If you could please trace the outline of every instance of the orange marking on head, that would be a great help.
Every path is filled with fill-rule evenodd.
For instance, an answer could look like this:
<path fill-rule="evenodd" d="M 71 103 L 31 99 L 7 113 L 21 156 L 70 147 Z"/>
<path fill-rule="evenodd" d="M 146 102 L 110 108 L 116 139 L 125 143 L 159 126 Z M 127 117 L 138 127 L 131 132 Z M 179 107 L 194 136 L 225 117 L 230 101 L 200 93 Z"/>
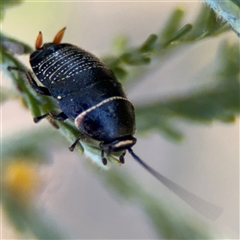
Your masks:
<path fill-rule="evenodd" d="M 65 27 L 59 31 L 56 35 L 53 41 L 53 43 L 58 44 L 60 43 L 63 37 L 66 27 Z"/>
<path fill-rule="evenodd" d="M 41 48 L 42 44 L 42 39 L 43 41 L 41 30 L 38 35 L 35 43 L 35 47 L 37 50 Z"/>

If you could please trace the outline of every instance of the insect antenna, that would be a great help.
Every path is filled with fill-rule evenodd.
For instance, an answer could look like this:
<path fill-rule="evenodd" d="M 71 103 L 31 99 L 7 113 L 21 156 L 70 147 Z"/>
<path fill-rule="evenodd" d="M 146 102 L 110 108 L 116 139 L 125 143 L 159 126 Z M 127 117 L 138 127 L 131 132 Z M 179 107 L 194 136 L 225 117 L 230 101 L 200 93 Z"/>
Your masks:
<path fill-rule="evenodd" d="M 35 48 L 36 50 L 40 49 L 42 45 L 43 39 L 41 31 L 40 31 L 37 37 L 35 44 Z"/>
<path fill-rule="evenodd" d="M 223 210 L 224 209 L 211 203 L 207 201 L 188 191 L 172 181 L 167 178 L 158 172 L 148 165 L 143 161 L 135 154 L 131 148 L 128 149 L 129 152 L 136 161 L 145 169 L 156 178 L 165 186 L 175 194 L 189 205 L 195 210 L 205 217 L 209 219 L 214 221 L 215 220 L 220 216 Z"/>
<path fill-rule="evenodd" d="M 53 43 L 57 44 L 61 44 L 60 43 L 63 37 L 64 33 L 66 29 L 66 27 L 65 27 L 59 31 L 56 35 L 53 41 Z"/>

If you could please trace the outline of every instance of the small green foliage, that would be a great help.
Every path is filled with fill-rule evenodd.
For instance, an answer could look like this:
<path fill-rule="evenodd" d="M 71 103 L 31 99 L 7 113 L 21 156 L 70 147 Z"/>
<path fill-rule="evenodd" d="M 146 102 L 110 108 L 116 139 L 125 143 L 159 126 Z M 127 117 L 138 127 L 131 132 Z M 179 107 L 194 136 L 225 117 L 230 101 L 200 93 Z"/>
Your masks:
<path fill-rule="evenodd" d="M 1 33 L 0 34 L 0 46 L 1 60 L 1 64 L 7 64 L 22 65 L 21 63 L 17 62 L 13 54 L 17 54 L 21 55 L 24 54 L 28 54 L 32 52 L 33 51 L 32 47 L 31 47 L 27 44 L 13 38 L 7 36 Z"/>
<path fill-rule="evenodd" d="M 195 39 L 200 39 L 205 38 L 210 36 L 214 36 L 218 34 L 227 30 L 228 29 L 227 25 L 222 23 L 222 22 L 217 20 L 216 16 L 213 10 L 212 10 L 206 6 L 202 8 L 193 25 L 193 30 L 187 38 L 187 40 L 191 41 Z"/>
<path fill-rule="evenodd" d="M 182 119 L 200 122 L 201 123 L 211 123 L 215 121 L 232 122 L 236 119 L 240 112 L 240 99 L 239 95 L 240 89 L 240 85 L 239 78 L 240 74 L 239 61 L 240 50 L 237 43 L 230 46 L 228 42 L 223 42 L 219 48 L 218 58 L 222 61 L 218 69 L 212 78 L 215 79 L 214 84 L 203 87 L 201 89 L 193 90 L 179 97 L 174 96 L 165 100 L 156 100 L 145 105 L 135 106 L 137 118 L 137 128 L 139 132 L 147 132 L 150 130 L 157 130 L 162 132 L 169 137 L 177 140 L 181 139 L 181 135 L 177 129 L 176 131 L 174 122 L 178 119 Z M 147 120 L 145 116 L 148 116 Z"/>
<path fill-rule="evenodd" d="M 183 36 L 184 36 L 192 30 L 192 26 L 191 24 L 187 24 L 185 25 L 172 36 L 169 40 L 164 43 L 163 42 L 163 46 L 164 48 L 171 44 L 174 45 L 175 45 L 182 41 L 183 40 L 181 40 Z"/>
<path fill-rule="evenodd" d="M 157 40 L 158 36 L 157 38 L 157 35 L 153 34 L 151 34 L 147 39 L 142 45 L 141 47 L 140 45 L 139 51 L 144 52 L 149 52 L 153 50 L 154 50 L 155 44 Z"/>
<path fill-rule="evenodd" d="M 160 34 L 161 34 L 161 42 L 165 42 L 169 39 L 173 37 L 180 27 L 184 16 L 184 10 L 178 8 L 176 9 L 175 9 L 169 18 L 166 24 Z"/>
<path fill-rule="evenodd" d="M 13 54 L 19 54 L 17 55 L 28 54 L 30 53 L 34 50 L 29 45 L 15 39 L 10 37 L 8 37 L 2 34 L 0 34 L 0 47 L 3 48 L 2 51 L 9 52 Z M 3 63 L 5 62 L 4 60 Z"/>
<path fill-rule="evenodd" d="M 158 34 L 151 34 L 144 42 L 144 43 L 137 47 L 129 47 L 127 43 L 126 37 L 121 36 L 119 40 L 115 40 L 116 45 L 122 42 L 122 51 L 118 55 L 110 56 L 106 56 L 103 60 L 115 73 L 119 80 L 124 81 L 128 76 L 128 83 L 129 81 L 129 75 L 133 76 L 135 72 L 140 71 L 139 66 L 147 65 L 152 61 L 171 53 L 175 49 L 183 44 L 196 42 L 207 37 L 213 37 L 228 30 L 227 24 L 217 21 L 216 17 L 213 11 L 206 6 L 203 6 L 194 23 L 195 24 L 187 24 L 180 26 L 184 16 L 183 10 L 177 9 L 173 12 L 162 31 Z"/>
<path fill-rule="evenodd" d="M 240 36 L 240 2 L 237 0 L 215 1 L 217 0 L 205 0 L 205 1 L 215 12 L 218 17 L 224 19 L 224 21 L 226 21 L 236 33 L 238 36 L 239 38 Z"/>

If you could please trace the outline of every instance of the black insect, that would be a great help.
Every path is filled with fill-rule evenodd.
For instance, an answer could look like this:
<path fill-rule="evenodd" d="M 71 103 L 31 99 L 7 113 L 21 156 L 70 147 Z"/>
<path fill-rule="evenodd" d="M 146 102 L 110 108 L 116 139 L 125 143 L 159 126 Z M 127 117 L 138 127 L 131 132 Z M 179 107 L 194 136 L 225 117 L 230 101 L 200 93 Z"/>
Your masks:
<path fill-rule="evenodd" d="M 127 150 L 136 161 L 140 163 L 143 167 L 160 181 L 168 188 L 199 212 L 209 218 L 213 219 L 218 217 L 222 211 L 222 209 L 204 200 L 189 192 L 165 177 L 153 169 L 144 162 L 132 151 L 132 147 L 136 142 L 136 138 L 133 137 L 135 130 L 135 119 L 134 108 L 132 104 L 127 98 L 122 86 L 117 80 L 113 72 L 107 67 L 96 57 L 90 53 L 74 45 L 61 42 L 65 28 L 57 33 L 52 43 L 47 43 L 42 45 L 42 35 L 40 31 L 35 44 L 36 50 L 30 56 L 30 64 L 35 75 L 43 86 L 39 86 L 33 77 L 31 72 L 14 67 L 8 67 L 9 70 L 15 70 L 23 72 L 31 86 L 37 93 L 50 96 L 57 100 L 60 108 L 63 111 L 57 115 L 53 113 L 48 113 L 33 119 L 37 122 L 50 115 L 53 119 L 63 121 L 69 118 L 74 120 L 76 126 L 81 132 L 70 148 L 72 152 L 83 136 L 87 136 L 93 139 L 100 141 L 101 156 L 103 164 L 107 165 L 107 160 L 104 155 L 108 155 L 114 152 L 120 152 L 119 162 L 124 163 L 124 156 Z"/>

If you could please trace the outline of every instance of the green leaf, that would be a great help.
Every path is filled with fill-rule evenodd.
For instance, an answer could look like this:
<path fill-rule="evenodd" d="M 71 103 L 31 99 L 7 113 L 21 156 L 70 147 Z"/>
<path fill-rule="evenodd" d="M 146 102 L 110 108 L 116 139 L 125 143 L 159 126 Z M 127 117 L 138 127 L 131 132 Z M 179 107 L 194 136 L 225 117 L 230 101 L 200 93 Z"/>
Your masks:
<path fill-rule="evenodd" d="M 1 33 L 0 34 L 0 52 L 2 56 L 3 54 L 3 59 L 7 59 L 10 57 L 5 55 L 8 53 L 11 54 L 19 54 L 17 55 L 27 54 L 31 53 L 33 51 L 32 47 L 31 47 L 27 44 L 13 38 L 6 36 Z M 5 61 L 2 62 L 5 63 Z"/>
<path fill-rule="evenodd" d="M 218 1 L 214 0 L 205 0 L 205 1 L 215 12 L 219 17 L 224 19 L 232 28 L 237 34 L 240 38 L 240 6 L 239 1 L 233 0 Z"/>
<path fill-rule="evenodd" d="M 141 52 L 148 52 L 153 50 L 158 37 L 157 35 L 153 34 L 151 34 L 147 39 L 142 45 L 142 47 L 141 45 L 139 49 L 140 51 Z"/>
<path fill-rule="evenodd" d="M 193 24 L 188 23 L 182 26 L 180 25 L 184 17 L 184 11 L 178 8 L 173 12 L 162 31 L 158 34 L 151 34 L 143 43 L 136 47 L 130 47 L 126 36 L 120 38 L 114 42 L 120 42 L 119 46 L 121 46 L 122 52 L 118 51 L 116 54 L 107 56 L 103 58 L 103 62 L 111 69 L 113 70 L 116 75 L 122 82 L 128 78 L 128 82 L 137 80 L 139 75 L 146 74 L 148 70 L 147 68 L 143 68 L 143 65 L 147 65 L 153 60 L 157 60 L 161 59 L 163 62 L 172 51 L 183 44 L 190 43 L 194 43 L 208 37 L 214 37 L 221 33 L 225 32 L 230 29 L 226 25 L 217 19 L 213 11 L 208 7 L 205 4 L 201 9 Z"/>
<path fill-rule="evenodd" d="M 172 13 L 163 29 L 159 35 L 162 42 L 166 42 L 169 39 L 173 37 L 180 27 L 182 21 L 184 16 L 184 12 L 183 9 L 177 8 Z"/>
<path fill-rule="evenodd" d="M 113 40 L 113 44 L 112 51 L 116 53 L 121 53 L 127 49 L 129 44 L 129 41 L 126 35 L 122 34 L 120 35 L 114 38 L 116 39 Z"/>
<path fill-rule="evenodd" d="M 167 41 L 166 43 L 163 43 L 164 47 L 166 47 L 171 44 L 173 43 L 177 44 L 175 43 L 180 43 L 182 42 L 182 38 L 188 33 L 192 30 L 192 26 L 193 25 L 187 24 L 185 25 L 178 31 L 168 40 Z"/>

